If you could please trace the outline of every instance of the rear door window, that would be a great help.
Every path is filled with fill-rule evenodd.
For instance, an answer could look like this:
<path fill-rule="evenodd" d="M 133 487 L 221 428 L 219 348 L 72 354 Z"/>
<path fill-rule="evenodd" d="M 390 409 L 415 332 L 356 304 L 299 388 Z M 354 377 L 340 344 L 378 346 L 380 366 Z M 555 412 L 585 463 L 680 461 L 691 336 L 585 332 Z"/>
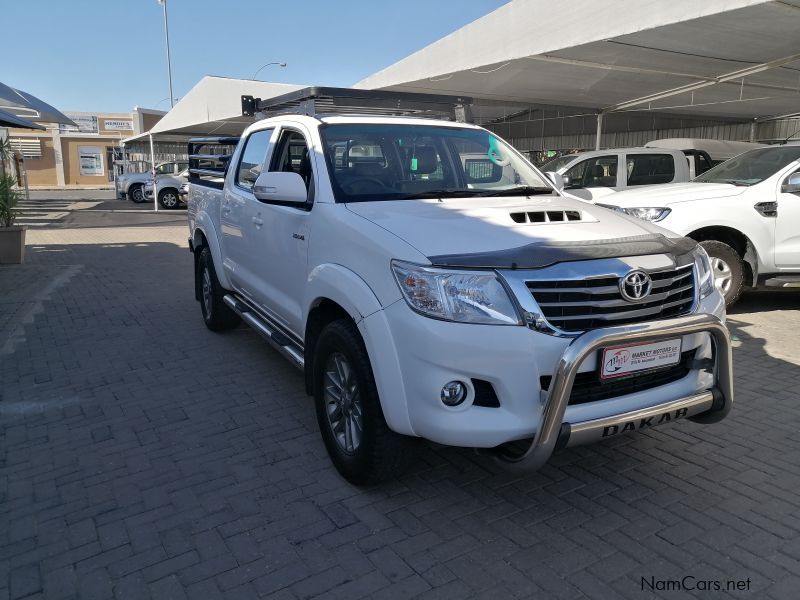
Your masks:
<path fill-rule="evenodd" d="M 578 163 L 568 170 L 564 175 L 566 179 L 566 188 L 571 189 L 604 187 L 616 187 L 617 183 L 618 157 L 615 155 L 608 155 L 588 159 Z"/>
<path fill-rule="evenodd" d="M 675 174 L 675 167 L 673 155 L 668 154 L 632 154 L 627 156 L 626 163 L 627 181 L 628 186 L 661 184 L 673 181 Z"/>

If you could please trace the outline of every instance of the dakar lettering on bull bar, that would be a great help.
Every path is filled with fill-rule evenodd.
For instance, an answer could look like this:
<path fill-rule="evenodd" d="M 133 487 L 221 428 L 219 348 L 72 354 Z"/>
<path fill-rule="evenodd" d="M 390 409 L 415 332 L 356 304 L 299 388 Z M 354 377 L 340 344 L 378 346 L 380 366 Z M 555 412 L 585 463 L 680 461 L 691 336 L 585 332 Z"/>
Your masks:
<path fill-rule="evenodd" d="M 612 436 L 621 433 L 632 432 L 641 429 L 659 425 L 679 419 L 687 415 L 688 408 L 681 408 L 661 414 L 660 416 L 654 416 L 626 422 L 623 424 L 617 424 L 604 427 L 602 435 L 603 438 Z"/>

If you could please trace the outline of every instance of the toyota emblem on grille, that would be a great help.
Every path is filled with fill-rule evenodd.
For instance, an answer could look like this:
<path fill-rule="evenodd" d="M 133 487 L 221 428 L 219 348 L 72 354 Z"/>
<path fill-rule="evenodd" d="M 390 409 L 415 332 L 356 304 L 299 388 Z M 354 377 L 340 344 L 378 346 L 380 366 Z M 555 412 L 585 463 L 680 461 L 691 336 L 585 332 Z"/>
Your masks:
<path fill-rule="evenodd" d="M 632 302 L 640 301 L 647 297 L 651 293 L 652 287 L 652 281 L 649 275 L 642 271 L 637 270 L 629 273 L 620 280 L 619 286 L 622 297 L 626 300 Z"/>

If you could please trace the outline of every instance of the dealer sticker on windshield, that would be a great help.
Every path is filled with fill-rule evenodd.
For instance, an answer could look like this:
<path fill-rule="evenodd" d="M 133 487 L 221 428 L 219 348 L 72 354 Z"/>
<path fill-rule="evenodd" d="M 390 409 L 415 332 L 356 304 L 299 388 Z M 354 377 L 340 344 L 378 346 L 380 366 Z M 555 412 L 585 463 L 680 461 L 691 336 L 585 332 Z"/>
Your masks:
<path fill-rule="evenodd" d="M 681 360 L 681 339 L 667 340 L 619 346 L 604 349 L 602 356 L 601 379 L 607 379 L 627 375 L 641 371 L 665 367 L 676 364 Z"/>

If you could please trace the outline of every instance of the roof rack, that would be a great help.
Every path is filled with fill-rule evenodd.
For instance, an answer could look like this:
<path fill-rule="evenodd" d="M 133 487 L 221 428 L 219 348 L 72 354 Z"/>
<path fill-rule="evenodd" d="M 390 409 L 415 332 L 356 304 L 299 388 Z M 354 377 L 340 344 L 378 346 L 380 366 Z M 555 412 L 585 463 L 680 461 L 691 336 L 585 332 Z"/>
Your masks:
<path fill-rule="evenodd" d="M 462 122 L 472 122 L 471 107 L 472 101 L 470 97 L 347 88 L 323 87 L 313 86 L 271 98 L 263 99 L 245 95 L 241 96 L 242 106 L 242 115 L 247 116 L 259 116 L 263 118 L 280 114 L 301 114 L 318 118 L 322 116 L 350 114 L 384 116 L 400 116 L 432 118 Z"/>
<path fill-rule="evenodd" d="M 202 179 L 214 187 L 220 187 L 234 150 L 239 141 L 239 137 L 225 136 L 217 137 L 201 137 L 189 139 L 189 182 L 197 182 Z"/>

